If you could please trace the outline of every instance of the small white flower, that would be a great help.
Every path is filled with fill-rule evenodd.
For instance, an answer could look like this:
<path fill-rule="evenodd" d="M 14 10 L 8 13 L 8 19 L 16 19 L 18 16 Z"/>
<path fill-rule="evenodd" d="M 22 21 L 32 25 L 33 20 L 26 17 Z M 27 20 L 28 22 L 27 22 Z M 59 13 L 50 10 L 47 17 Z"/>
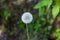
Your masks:
<path fill-rule="evenodd" d="M 30 12 L 27 12 L 23 13 L 23 14 L 21 18 L 22 20 L 25 24 L 30 23 L 32 22 L 33 18 L 32 14 Z"/>

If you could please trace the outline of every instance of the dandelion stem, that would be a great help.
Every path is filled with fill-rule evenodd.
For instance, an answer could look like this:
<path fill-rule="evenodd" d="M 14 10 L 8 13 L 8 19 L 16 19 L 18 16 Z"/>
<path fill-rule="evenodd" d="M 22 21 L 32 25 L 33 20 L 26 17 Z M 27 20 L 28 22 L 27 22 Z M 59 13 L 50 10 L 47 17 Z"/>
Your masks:
<path fill-rule="evenodd" d="M 27 36 L 27 40 L 29 40 L 29 38 L 28 27 L 26 23 L 26 28 Z"/>

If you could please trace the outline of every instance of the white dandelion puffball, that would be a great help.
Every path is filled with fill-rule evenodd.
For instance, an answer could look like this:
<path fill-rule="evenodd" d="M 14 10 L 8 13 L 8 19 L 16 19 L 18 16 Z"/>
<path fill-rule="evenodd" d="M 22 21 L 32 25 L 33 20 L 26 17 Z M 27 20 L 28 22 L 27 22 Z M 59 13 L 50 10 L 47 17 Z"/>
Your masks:
<path fill-rule="evenodd" d="M 21 18 L 22 20 L 25 24 L 30 23 L 32 22 L 33 18 L 32 14 L 30 12 L 27 12 L 23 13 L 23 14 Z"/>

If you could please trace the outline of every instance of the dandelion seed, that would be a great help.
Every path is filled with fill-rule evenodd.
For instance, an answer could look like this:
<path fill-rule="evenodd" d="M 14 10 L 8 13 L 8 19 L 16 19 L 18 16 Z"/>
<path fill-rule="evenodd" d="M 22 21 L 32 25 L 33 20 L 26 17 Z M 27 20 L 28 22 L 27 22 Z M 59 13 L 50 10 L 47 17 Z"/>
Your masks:
<path fill-rule="evenodd" d="M 21 18 L 22 20 L 25 24 L 30 23 L 32 22 L 33 18 L 32 14 L 30 12 L 27 12 L 23 13 L 23 14 Z"/>

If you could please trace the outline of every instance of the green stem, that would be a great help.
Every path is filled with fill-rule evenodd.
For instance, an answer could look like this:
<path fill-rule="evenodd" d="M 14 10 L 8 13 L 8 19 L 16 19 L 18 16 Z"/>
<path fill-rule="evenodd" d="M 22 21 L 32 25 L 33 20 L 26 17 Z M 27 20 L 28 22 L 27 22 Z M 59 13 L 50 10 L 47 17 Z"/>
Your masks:
<path fill-rule="evenodd" d="M 27 38 L 29 40 L 29 36 L 28 29 L 27 23 L 26 26 Z"/>

